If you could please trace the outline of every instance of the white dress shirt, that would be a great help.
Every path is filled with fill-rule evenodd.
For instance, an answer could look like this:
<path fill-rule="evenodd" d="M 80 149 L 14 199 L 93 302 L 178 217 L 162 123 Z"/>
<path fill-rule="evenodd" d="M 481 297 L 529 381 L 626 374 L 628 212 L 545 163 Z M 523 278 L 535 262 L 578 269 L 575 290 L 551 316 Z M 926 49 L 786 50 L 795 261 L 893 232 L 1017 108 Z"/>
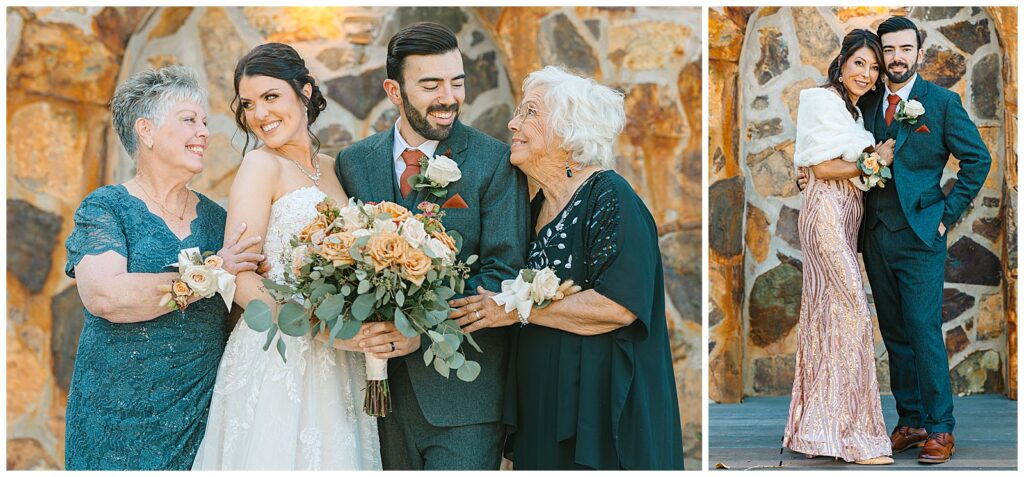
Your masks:
<path fill-rule="evenodd" d="M 906 85 L 894 93 L 890 90 L 887 82 L 885 85 L 885 95 L 881 102 L 881 113 L 883 118 L 888 105 L 888 97 L 892 94 L 896 94 L 903 101 L 908 101 L 911 92 L 918 76 L 916 72 Z"/>
<path fill-rule="evenodd" d="M 427 140 L 418 147 L 414 147 L 408 144 L 402 136 L 399 126 L 401 119 L 400 117 L 396 122 L 394 126 L 395 130 L 393 146 L 393 158 L 396 177 L 400 182 L 402 174 L 407 167 L 400 154 L 409 149 L 418 149 L 429 158 L 433 158 L 440 141 L 432 140 Z"/>

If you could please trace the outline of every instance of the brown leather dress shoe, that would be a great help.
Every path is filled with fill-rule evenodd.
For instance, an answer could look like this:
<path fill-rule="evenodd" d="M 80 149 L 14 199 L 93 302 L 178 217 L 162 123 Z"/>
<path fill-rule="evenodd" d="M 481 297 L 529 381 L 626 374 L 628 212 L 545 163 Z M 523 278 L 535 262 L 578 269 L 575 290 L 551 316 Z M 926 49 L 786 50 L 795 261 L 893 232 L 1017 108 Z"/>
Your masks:
<path fill-rule="evenodd" d="M 928 437 L 918 457 L 918 462 L 921 463 L 931 464 L 944 463 L 949 461 L 955 451 L 955 441 L 952 433 L 931 433 Z"/>
<path fill-rule="evenodd" d="M 908 426 L 900 426 L 895 429 L 891 435 L 892 451 L 896 453 L 902 452 L 910 448 L 920 447 L 928 438 L 928 434 L 926 430 L 922 428 L 912 428 Z"/>

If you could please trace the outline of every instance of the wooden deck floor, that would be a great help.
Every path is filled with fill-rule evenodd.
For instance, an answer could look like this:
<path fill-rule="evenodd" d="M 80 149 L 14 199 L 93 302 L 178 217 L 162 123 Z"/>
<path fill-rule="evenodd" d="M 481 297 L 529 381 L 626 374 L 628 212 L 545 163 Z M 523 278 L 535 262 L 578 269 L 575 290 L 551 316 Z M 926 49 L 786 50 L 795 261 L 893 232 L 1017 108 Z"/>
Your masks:
<path fill-rule="evenodd" d="M 840 470 L 924 470 L 928 469 L 957 470 L 967 469 L 990 470 L 1017 470 L 1017 402 L 1000 395 L 977 395 L 954 398 L 954 406 L 957 423 L 954 435 L 957 443 L 955 456 L 948 463 L 930 466 L 916 463 L 916 449 L 894 455 L 895 464 L 886 466 L 863 466 L 850 464 L 827 457 L 808 459 L 801 454 L 785 451 L 780 455 L 781 441 L 788 413 L 789 397 L 764 397 L 748 398 L 741 404 L 709 404 L 709 469 L 714 470 L 719 463 L 727 465 L 731 470 L 742 470 L 754 467 L 781 470 L 789 469 Z M 890 431 L 897 419 L 893 397 L 885 394 L 882 398 L 883 414 Z M 778 468 L 781 459 L 782 469 Z"/>

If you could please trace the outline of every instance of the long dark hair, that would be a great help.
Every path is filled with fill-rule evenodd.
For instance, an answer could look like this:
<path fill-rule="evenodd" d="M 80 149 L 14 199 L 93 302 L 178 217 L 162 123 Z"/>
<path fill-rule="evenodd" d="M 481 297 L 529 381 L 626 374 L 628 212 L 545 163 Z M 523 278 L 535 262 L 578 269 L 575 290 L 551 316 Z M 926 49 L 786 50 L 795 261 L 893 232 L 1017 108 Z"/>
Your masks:
<path fill-rule="evenodd" d="M 280 43 L 268 43 L 255 47 L 238 61 L 234 74 L 234 87 L 235 95 L 230 106 L 235 116 L 237 126 L 246 133 L 246 141 L 242 151 L 243 155 L 247 152 L 251 140 L 255 143 L 258 139 L 245 122 L 244 111 L 240 106 L 239 85 L 243 76 L 267 76 L 286 81 L 306 108 L 307 122 L 307 130 L 314 147 L 314 154 L 318 153 L 320 146 L 319 140 L 312 132 L 311 127 L 321 112 L 326 109 L 327 103 L 318 86 L 306 67 L 304 61 L 294 49 L 288 45 Z M 308 98 L 301 91 L 308 83 L 313 91 Z"/>
<path fill-rule="evenodd" d="M 867 47 L 874 52 L 879 68 L 879 73 L 874 88 L 884 88 L 881 71 L 884 67 L 881 44 L 877 35 L 867 29 L 854 29 L 845 36 L 842 42 L 840 52 L 828 67 L 828 78 L 825 87 L 831 86 L 837 90 L 845 103 L 847 109 L 855 119 L 859 118 L 858 110 L 849 98 L 847 90 L 840 79 L 842 74 L 842 66 L 851 54 L 863 47 Z"/>

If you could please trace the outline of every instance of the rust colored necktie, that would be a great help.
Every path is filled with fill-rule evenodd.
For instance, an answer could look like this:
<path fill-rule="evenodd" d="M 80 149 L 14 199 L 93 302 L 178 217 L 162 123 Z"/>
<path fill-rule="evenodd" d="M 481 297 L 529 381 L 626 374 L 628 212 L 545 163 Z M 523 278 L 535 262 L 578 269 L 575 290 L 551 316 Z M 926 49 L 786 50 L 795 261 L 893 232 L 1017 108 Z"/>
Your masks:
<path fill-rule="evenodd" d="M 884 117 L 887 128 L 891 123 L 893 121 L 895 112 L 897 105 L 900 101 L 900 97 L 895 94 L 891 94 L 887 97 L 888 105 L 885 111 Z"/>
<path fill-rule="evenodd" d="M 417 149 L 408 149 L 402 153 L 401 156 L 406 166 L 399 179 L 400 185 L 400 191 L 403 199 L 407 197 L 412 190 L 412 186 L 408 182 L 409 178 L 420 173 L 421 168 L 419 160 L 425 156 L 424 152 Z"/>

